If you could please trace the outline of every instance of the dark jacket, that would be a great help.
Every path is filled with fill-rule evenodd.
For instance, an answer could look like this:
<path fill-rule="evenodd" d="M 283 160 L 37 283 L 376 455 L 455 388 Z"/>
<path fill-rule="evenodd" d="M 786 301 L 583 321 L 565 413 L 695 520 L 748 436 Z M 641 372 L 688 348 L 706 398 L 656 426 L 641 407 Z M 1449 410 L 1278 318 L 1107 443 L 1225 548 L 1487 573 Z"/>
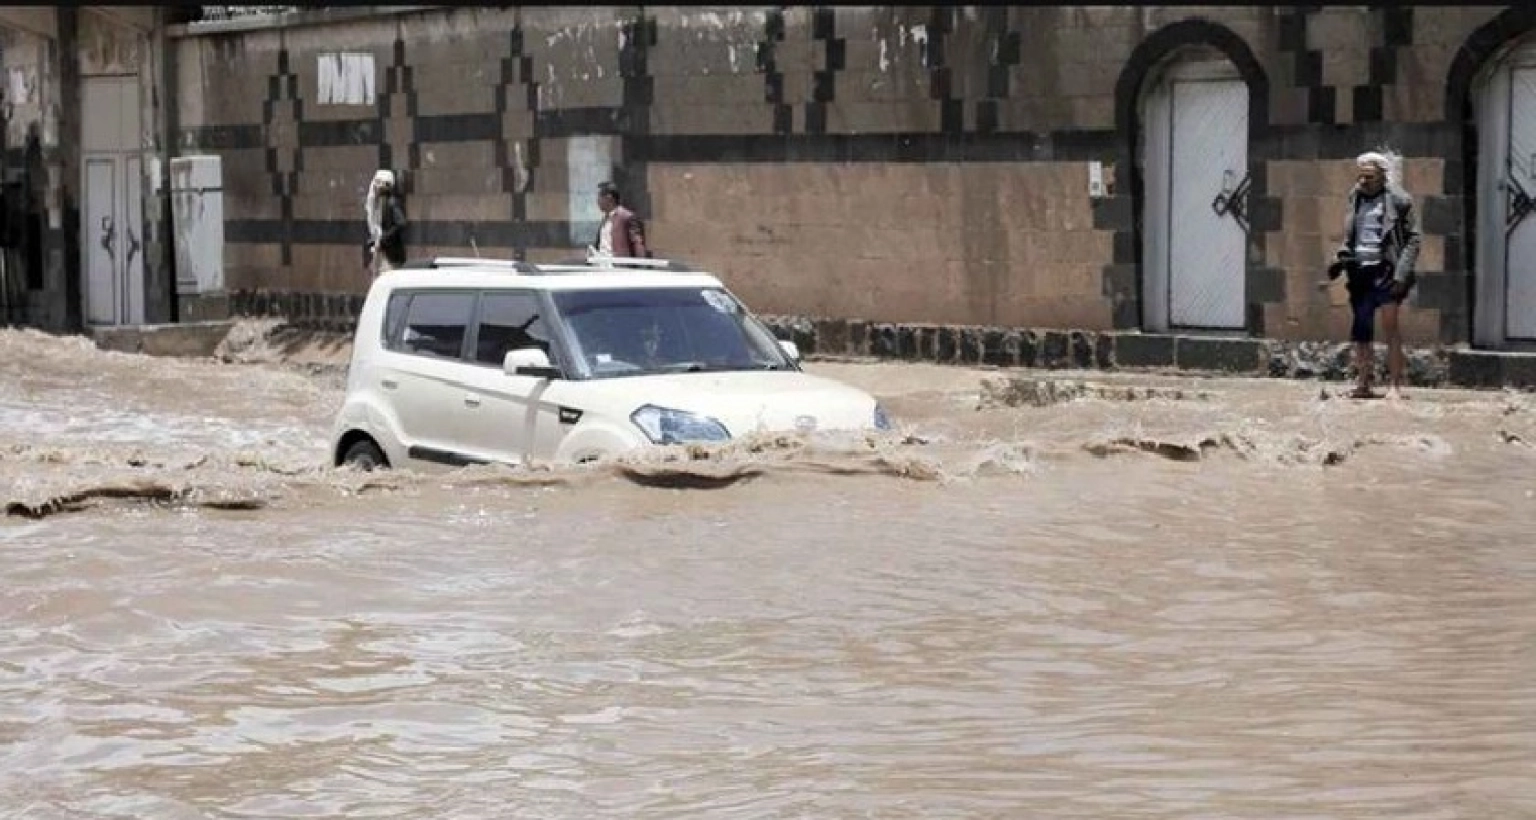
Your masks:
<path fill-rule="evenodd" d="M 389 195 L 384 198 L 381 216 L 381 232 L 377 249 L 391 265 L 399 265 L 404 263 L 406 256 L 404 232 L 406 225 L 405 215 L 397 195 Z"/>
<path fill-rule="evenodd" d="M 1411 284 L 1416 281 L 1415 267 L 1421 241 L 1417 214 L 1413 199 L 1405 190 L 1389 185 L 1384 192 L 1387 205 L 1384 216 L 1382 247 L 1382 257 L 1392 267 L 1395 282 Z M 1336 255 L 1341 261 L 1352 256 L 1356 237 L 1356 215 L 1360 191 L 1357 185 L 1349 193 L 1344 228 L 1344 237 Z"/>

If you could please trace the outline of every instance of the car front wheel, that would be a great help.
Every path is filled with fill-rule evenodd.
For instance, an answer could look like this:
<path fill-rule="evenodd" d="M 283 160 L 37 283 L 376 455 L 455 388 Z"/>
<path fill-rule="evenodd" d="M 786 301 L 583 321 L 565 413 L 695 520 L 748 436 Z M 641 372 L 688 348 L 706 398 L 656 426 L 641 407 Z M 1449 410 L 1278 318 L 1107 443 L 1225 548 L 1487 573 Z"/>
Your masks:
<path fill-rule="evenodd" d="M 372 440 L 364 439 L 351 444 L 346 451 L 342 460 L 342 465 L 364 471 L 369 471 L 388 467 L 387 459 L 377 445 Z"/>

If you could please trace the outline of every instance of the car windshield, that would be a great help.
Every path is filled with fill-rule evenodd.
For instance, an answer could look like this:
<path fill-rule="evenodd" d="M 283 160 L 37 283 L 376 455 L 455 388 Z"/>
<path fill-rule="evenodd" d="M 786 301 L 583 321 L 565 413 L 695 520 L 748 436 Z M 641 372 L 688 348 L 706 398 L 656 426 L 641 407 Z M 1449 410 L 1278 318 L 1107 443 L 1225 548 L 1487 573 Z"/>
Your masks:
<path fill-rule="evenodd" d="M 773 336 L 728 293 L 720 288 L 663 288 L 568 291 L 553 294 L 554 304 L 571 333 L 575 355 L 593 379 L 664 373 L 788 369 L 793 367 Z"/>

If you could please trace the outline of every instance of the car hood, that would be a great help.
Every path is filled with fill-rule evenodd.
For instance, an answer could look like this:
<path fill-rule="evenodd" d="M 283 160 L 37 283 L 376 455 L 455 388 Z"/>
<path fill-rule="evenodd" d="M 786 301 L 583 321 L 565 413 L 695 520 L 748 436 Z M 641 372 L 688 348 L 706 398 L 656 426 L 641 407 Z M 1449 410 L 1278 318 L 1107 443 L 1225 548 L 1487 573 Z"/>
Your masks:
<path fill-rule="evenodd" d="M 832 430 L 867 429 L 874 425 L 875 399 L 863 391 L 832 380 L 796 371 L 746 371 L 740 372 L 666 374 L 592 380 L 580 382 L 581 400 L 575 403 L 579 408 L 626 419 L 635 410 L 646 405 L 690 412 L 714 418 L 724 424 L 734 438 L 755 432 L 778 432 L 805 429 Z"/>

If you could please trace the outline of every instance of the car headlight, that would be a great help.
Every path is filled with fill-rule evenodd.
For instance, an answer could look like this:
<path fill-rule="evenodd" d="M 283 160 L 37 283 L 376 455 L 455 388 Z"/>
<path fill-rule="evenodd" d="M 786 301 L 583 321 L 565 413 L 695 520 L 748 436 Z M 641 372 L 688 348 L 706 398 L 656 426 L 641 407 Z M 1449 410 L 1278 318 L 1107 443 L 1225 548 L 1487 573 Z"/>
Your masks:
<path fill-rule="evenodd" d="M 631 421 L 645 433 L 652 443 L 662 445 L 701 441 L 725 441 L 730 439 L 730 434 L 720 422 L 712 418 L 684 411 L 646 405 L 631 414 Z"/>
<path fill-rule="evenodd" d="M 873 412 L 873 423 L 875 428 L 881 430 L 891 430 L 891 425 L 890 418 L 882 406 L 877 403 Z"/>

